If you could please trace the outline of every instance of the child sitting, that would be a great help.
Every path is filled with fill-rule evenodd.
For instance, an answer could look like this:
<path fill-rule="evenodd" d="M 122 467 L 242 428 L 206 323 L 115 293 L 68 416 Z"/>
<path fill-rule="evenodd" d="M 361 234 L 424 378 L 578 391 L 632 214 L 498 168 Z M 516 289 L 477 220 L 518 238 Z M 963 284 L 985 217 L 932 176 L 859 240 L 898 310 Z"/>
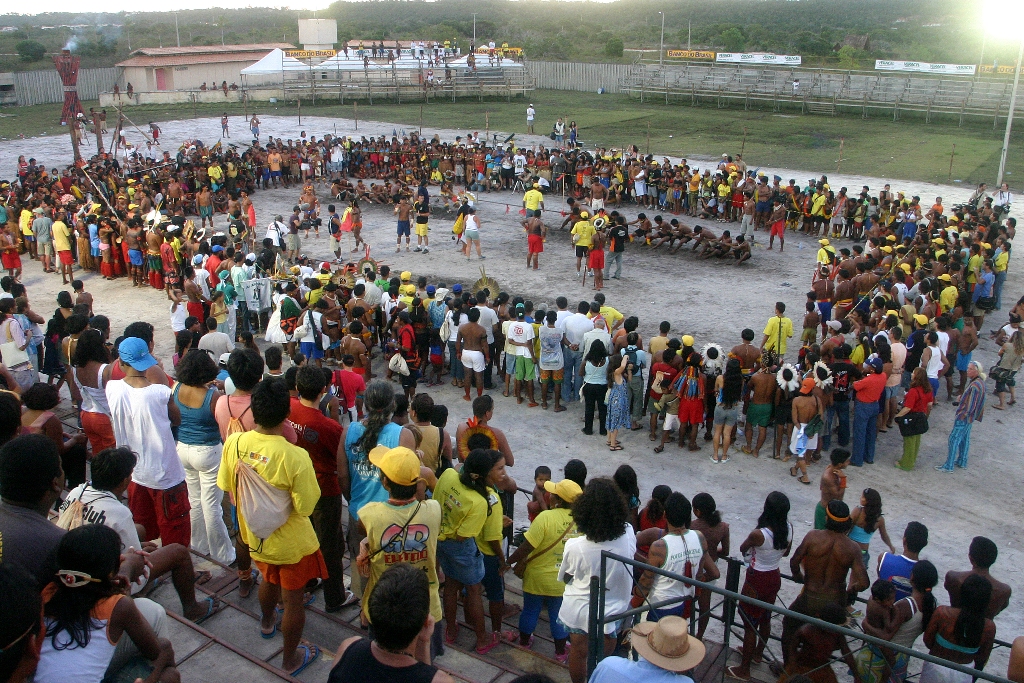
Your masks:
<path fill-rule="evenodd" d="M 527 505 L 528 517 L 531 522 L 535 519 L 540 512 L 549 509 L 550 495 L 544 488 L 544 483 L 551 480 L 551 471 L 549 467 L 542 465 L 536 468 L 534 477 L 535 487 L 533 491 L 532 499 Z"/>

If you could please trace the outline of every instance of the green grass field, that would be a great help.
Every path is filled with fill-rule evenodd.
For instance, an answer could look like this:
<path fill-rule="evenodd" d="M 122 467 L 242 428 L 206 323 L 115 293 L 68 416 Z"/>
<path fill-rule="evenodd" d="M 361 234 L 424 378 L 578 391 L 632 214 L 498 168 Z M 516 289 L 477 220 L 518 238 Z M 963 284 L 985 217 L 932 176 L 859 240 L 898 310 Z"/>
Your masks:
<path fill-rule="evenodd" d="M 742 148 L 748 165 L 804 169 L 818 174 L 836 172 L 841 139 L 843 143 L 841 170 L 846 173 L 942 183 L 958 180 L 965 184 L 993 181 L 997 171 L 1003 123 L 994 131 L 991 123 L 972 122 L 961 129 L 951 122 L 928 123 L 912 119 L 895 122 L 882 116 L 865 120 L 857 116 L 831 117 L 762 111 L 645 103 L 622 96 L 558 91 L 537 91 L 529 96 L 538 111 L 536 132 L 545 132 L 559 115 L 578 123 L 585 146 L 623 147 L 632 143 L 656 155 L 705 155 L 736 154 Z M 525 100 L 514 98 L 510 104 L 505 100 L 444 102 L 424 104 L 358 103 L 358 119 L 395 122 L 411 129 L 420 126 L 484 131 L 488 121 L 491 130 L 525 132 Z M 0 109 L 0 137 L 9 139 L 18 135 L 61 134 L 66 130 L 58 125 L 60 104 Z M 199 105 L 195 110 L 190 105 L 134 107 L 125 111 L 136 123 L 206 116 L 219 116 L 226 108 L 231 115 L 242 115 L 240 104 Z M 1024 185 L 1024 133 L 1014 136 L 1009 153 L 1007 181 L 1018 188 Z M 313 106 L 303 102 L 301 114 L 353 118 L 354 106 L 331 104 Z M 262 115 L 297 115 L 296 104 L 260 104 L 257 110 Z M 950 156 L 955 143 L 956 148 L 950 175 Z M 1016 130 L 1024 131 L 1024 120 Z"/>

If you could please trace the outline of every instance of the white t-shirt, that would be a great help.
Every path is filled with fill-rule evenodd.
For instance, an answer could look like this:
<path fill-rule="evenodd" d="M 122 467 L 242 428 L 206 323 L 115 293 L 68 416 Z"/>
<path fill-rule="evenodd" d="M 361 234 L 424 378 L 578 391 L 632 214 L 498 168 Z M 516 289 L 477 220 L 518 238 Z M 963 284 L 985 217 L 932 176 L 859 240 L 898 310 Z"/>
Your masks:
<path fill-rule="evenodd" d="M 561 344 L 563 332 L 556 327 L 550 327 L 545 324 L 539 330 L 540 347 L 539 366 L 541 370 L 555 370 L 562 369 L 564 364 L 564 359 Z"/>
<path fill-rule="evenodd" d="M 498 324 L 499 320 L 495 311 L 487 306 L 479 306 L 475 307 L 480 311 L 480 317 L 478 323 L 484 327 L 487 333 L 487 344 L 494 344 L 494 335 L 493 326 Z"/>
<path fill-rule="evenodd" d="M 513 162 L 515 167 L 515 173 L 520 174 L 524 172 L 526 165 L 527 161 L 525 157 L 521 153 L 517 153 L 513 158 Z"/>
<path fill-rule="evenodd" d="M 535 338 L 534 330 L 532 324 L 516 320 L 509 323 L 507 334 L 508 339 L 514 342 L 524 343 L 529 342 Z M 532 355 L 529 347 L 521 346 L 514 346 L 514 355 L 528 357 Z"/>
<path fill-rule="evenodd" d="M 112 426 L 117 447 L 127 446 L 137 454 L 138 460 L 132 475 L 132 481 L 148 488 L 159 490 L 171 489 L 185 480 L 184 468 L 178 457 L 167 408 L 171 395 L 171 388 L 163 384 L 154 384 L 141 388 L 132 387 L 123 380 L 108 381 L 105 389 L 110 410 Z"/>
<path fill-rule="evenodd" d="M 527 120 L 529 121 L 533 121 L 535 117 L 535 109 L 532 107 L 528 107 L 527 112 Z"/>
<path fill-rule="evenodd" d="M 313 328 L 309 325 L 309 320 L 310 314 L 307 312 L 302 315 L 299 324 L 307 327 L 307 334 L 299 340 L 300 342 L 313 343 L 315 342 L 314 332 Z M 316 311 L 312 312 L 312 316 L 316 329 L 322 331 L 322 314 Z"/>
<path fill-rule="evenodd" d="M 568 575 L 572 577 L 566 584 L 558 617 L 567 627 L 586 631 L 588 627 L 590 588 L 590 577 L 599 575 L 601 564 L 601 552 L 605 550 L 631 559 L 636 551 L 636 536 L 628 526 L 622 536 L 612 541 L 596 543 L 582 535 L 565 541 L 563 559 L 558 572 L 558 579 L 565 583 Z M 632 587 L 632 580 L 627 566 L 619 562 L 607 562 L 605 609 L 606 614 L 614 614 L 628 610 Z M 605 624 L 605 635 L 612 635 L 617 631 L 618 621 Z"/>
<path fill-rule="evenodd" d="M 566 338 L 569 343 L 574 345 L 581 346 L 583 342 L 583 336 L 594 328 L 594 324 L 585 314 L 575 313 L 565 318 L 562 324 Z"/>
<path fill-rule="evenodd" d="M 217 364 L 222 354 L 232 352 L 235 346 L 228 334 L 216 331 L 208 332 L 200 338 L 198 349 L 206 351 Z"/>
<path fill-rule="evenodd" d="M 185 329 L 185 321 L 188 316 L 187 308 L 184 302 L 178 303 L 172 302 L 170 306 L 170 323 L 172 331 L 176 333 Z"/>
<path fill-rule="evenodd" d="M 210 289 L 208 283 L 210 272 L 201 267 L 194 270 L 195 276 L 193 280 L 200 288 L 205 298 L 210 299 Z"/>

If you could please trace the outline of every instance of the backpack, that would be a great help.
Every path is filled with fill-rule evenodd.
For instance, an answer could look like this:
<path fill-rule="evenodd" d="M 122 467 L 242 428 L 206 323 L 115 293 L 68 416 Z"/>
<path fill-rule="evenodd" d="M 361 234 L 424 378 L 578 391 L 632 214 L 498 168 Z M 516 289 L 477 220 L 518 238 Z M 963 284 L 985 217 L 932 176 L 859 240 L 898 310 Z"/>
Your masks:
<path fill-rule="evenodd" d="M 237 418 L 231 414 L 230 400 L 228 398 L 227 405 L 229 420 L 226 429 L 226 435 L 229 436 L 232 434 L 239 433 L 247 431 L 240 420 L 251 408 L 251 402 Z"/>
<path fill-rule="evenodd" d="M 234 471 L 236 478 L 233 494 L 234 502 L 247 527 L 261 542 L 252 552 L 260 552 L 264 541 L 287 522 L 293 510 L 290 491 L 277 488 L 262 478 L 252 466 L 242 460 L 239 443 L 242 437 L 236 439 L 236 462 Z"/>
<path fill-rule="evenodd" d="M 643 365 L 638 359 L 637 351 L 637 347 L 633 346 L 627 346 L 625 350 L 625 355 L 628 363 L 632 364 L 634 374 L 638 373 L 642 369 Z"/>

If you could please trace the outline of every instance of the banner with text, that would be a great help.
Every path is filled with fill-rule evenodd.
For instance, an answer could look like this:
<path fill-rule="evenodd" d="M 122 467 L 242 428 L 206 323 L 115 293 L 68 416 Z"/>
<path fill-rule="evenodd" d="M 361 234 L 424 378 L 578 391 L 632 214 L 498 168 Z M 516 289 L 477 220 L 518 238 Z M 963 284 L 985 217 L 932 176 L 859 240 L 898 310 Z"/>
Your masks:
<path fill-rule="evenodd" d="M 928 63 L 924 62 L 889 60 L 876 60 L 875 70 L 900 71 L 941 74 L 946 75 L 963 75 L 970 76 L 976 73 L 976 65 Z"/>
<path fill-rule="evenodd" d="M 297 59 L 303 59 L 330 58 L 337 55 L 337 51 L 332 49 L 318 50 L 305 50 L 293 49 L 291 50 L 284 50 L 285 56 Z"/>
<path fill-rule="evenodd" d="M 718 52 L 715 57 L 715 62 L 728 63 L 740 63 L 764 65 L 796 66 L 801 64 L 801 56 L 797 55 L 782 55 L 758 53 L 728 53 Z"/>
<path fill-rule="evenodd" d="M 715 51 L 691 50 L 687 50 L 671 49 L 667 51 L 667 58 L 691 59 L 700 60 L 714 60 L 716 55 Z"/>
<path fill-rule="evenodd" d="M 986 65 L 981 65 L 979 69 L 979 73 L 986 74 L 1009 75 L 1013 75 L 1015 71 L 1015 67 L 1011 65 L 1006 66 Z"/>

